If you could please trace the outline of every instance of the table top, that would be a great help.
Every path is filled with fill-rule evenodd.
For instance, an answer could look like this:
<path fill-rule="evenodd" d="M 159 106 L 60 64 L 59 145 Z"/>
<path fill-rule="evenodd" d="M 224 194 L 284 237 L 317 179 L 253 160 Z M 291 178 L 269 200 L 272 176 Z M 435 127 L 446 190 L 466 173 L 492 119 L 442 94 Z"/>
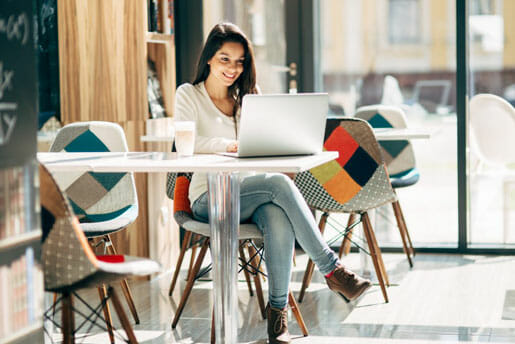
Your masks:
<path fill-rule="evenodd" d="M 147 135 L 143 135 L 145 136 L 140 136 L 140 140 L 143 142 L 173 142 L 174 138 L 174 136 L 165 136 Z"/>
<path fill-rule="evenodd" d="M 56 153 L 42 152 L 37 154 L 37 159 L 53 172 L 68 171 L 120 172 L 227 172 L 244 171 L 297 173 L 314 167 L 337 158 L 339 152 L 324 152 L 314 155 L 246 158 L 236 158 L 213 154 L 197 154 L 190 157 L 178 157 L 176 153 L 152 152 L 118 152 L 86 153 L 72 153 L 60 152 Z"/>
<path fill-rule="evenodd" d="M 431 131 L 425 128 L 375 128 L 373 129 L 375 137 L 378 141 L 399 140 L 424 139 L 429 139 L 431 135 Z"/>
<path fill-rule="evenodd" d="M 431 131 L 425 128 L 373 128 L 374 133 L 378 141 L 399 140 L 424 139 L 429 139 L 431 135 Z M 142 142 L 173 142 L 173 136 L 158 136 L 147 135 L 139 137 Z"/>

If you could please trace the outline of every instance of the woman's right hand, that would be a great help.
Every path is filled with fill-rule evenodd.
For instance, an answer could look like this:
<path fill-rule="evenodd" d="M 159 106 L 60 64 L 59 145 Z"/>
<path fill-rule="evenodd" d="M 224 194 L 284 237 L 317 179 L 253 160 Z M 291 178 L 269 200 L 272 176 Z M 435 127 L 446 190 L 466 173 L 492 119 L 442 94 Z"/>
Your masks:
<path fill-rule="evenodd" d="M 227 148 L 227 152 L 237 152 L 238 150 L 238 141 L 234 141 L 234 142 L 228 145 Z"/>

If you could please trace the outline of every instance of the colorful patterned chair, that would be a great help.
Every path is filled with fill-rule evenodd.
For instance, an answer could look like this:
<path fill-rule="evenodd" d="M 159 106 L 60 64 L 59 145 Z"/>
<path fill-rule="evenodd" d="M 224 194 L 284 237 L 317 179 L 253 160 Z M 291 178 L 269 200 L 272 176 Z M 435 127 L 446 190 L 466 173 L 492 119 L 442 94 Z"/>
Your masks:
<path fill-rule="evenodd" d="M 409 140 L 395 140 L 393 141 L 380 141 L 381 150 L 388 170 L 391 184 L 394 189 L 411 186 L 418 182 L 420 175 L 416 165 L 414 150 Z M 394 106 L 375 105 L 360 107 L 356 112 L 355 117 L 368 121 L 373 128 L 406 128 L 407 124 L 406 117 L 402 109 Z M 412 257 L 415 253 L 399 201 L 392 202 L 392 206 L 400 233 L 403 245 L 410 267 L 414 266 L 413 265 Z"/>
<path fill-rule="evenodd" d="M 148 259 L 116 255 L 95 256 L 77 218 L 74 214 L 69 203 L 46 168 L 41 165 L 39 170 L 42 237 L 42 262 L 45 286 L 45 290 L 62 295 L 56 303 L 61 304 L 62 320 L 60 325 L 55 322 L 52 315 L 53 311 L 52 307 L 44 313 L 44 318 L 61 328 L 63 336 L 63 343 L 74 343 L 75 332 L 74 315 L 75 308 L 73 304 L 72 298 L 81 302 L 92 311 L 90 316 L 83 315 L 83 311 L 76 313 L 84 317 L 83 324 L 89 322 L 94 325 L 108 330 L 112 344 L 115 339 L 111 321 L 106 321 L 110 316 L 109 306 L 106 301 L 111 300 L 122 326 L 126 333 L 128 343 L 138 343 L 136 338 L 115 290 L 109 284 L 133 276 L 143 276 L 159 272 L 160 268 L 159 264 Z M 88 304 L 76 293 L 78 289 L 97 287 L 102 300 L 99 306 L 93 307 Z M 106 323 L 108 328 L 104 328 L 99 320 Z M 104 319 L 100 313 L 100 308 L 104 309 Z"/>
<path fill-rule="evenodd" d="M 79 220 L 81 228 L 89 240 L 101 239 L 107 252 L 111 254 L 117 254 L 109 236 L 109 235 L 124 229 L 129 225 L 134 222 L 138 215 L 138 203 L 133 173 L 120 173 L 72 172 L 68 171 L 53 174 L 59 185 L 66 194 L 74 212 Z M 80 122 L 69 124 L 59 130 L 50 148 L 50 152 L 128 152 L 128 147 L 123 129 L 117 124 L 109 122 L 93 121 L 91 122 Z M 124 294 L 136 323 L 139 324 L 139 318 L 127 281 L 121 281 Z"/>
<path fill-rule="evenodd" d="M 295 182 L 310 207 L 323 212 L 318 227 L 323 233 L 329 213 L 349 213 L 359 215 L 362 223 L 369 250 L 385 302 L 388 302 L 386 287 L 389 283 L 381 252 L 376 240 L 368 215 L 368 211 L 396 200 L 396 196 L 390 184 L 381 152 L 370 125 L 365 121 L 358 119 L 345 118 L 328 120 L 324 148 L 329 151 L 339 151 L 338 159 L 298 174 L 295 178 Z M 299 303 L 303 299 L 305 291 L 309 285 L 314 268 L 313 262 L 309 259 L 299 296 Z"/>
<path fill-rule="evenodd" d="M 173 194 L 174 208 L 174 217 L 178 224 L 187 231 L 200 235 L 204 240 L 200 251 L 191 270 L 188 275 L 188 280 L 182 295 L 172 323 L 172 328 L 176 327 L 185 305 L 190 294 L 206 253 L 209 246 L 210 228 L 209 224 L 195 220 L 192 213 L 188 196 L 189 185 L 191 177 L 191 173 L 179 174 L 170 173 L 168 176 L 167 187 L 167 195 Z M 261 286 L 260 265 L 262 258 L 262 247 L 258 249 L 254 241 L 262 242 L 263 238 L 262 233 L 255 224 L 250 224 L 240 224 L 239 233 L 240 247 L 240 265 L 242 269 L 246 270 L 254 276 L 254 280 L 262 317 L 265 318 L 265 308 L 262 290 Z M 304 336 L 309 335 L 299 308 L 290 290 L 289 297 L 289 304 L 301 330 Z M 249 251 L 249 257 L 247 261 L 242 249 L 243 246 L 247 246 Z M 180 255 L 185 255 L 182 251 Z"/>

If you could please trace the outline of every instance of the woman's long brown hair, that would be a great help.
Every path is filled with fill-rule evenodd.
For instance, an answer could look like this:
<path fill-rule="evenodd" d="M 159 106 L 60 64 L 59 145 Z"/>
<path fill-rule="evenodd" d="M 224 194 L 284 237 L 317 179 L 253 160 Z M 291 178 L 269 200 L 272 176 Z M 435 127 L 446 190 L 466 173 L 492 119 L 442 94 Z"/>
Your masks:
<path fill-rule="evenodd" d="M 208 62 L 222 46 L 225 42 L 236 42 L 242 44 L 244 51 L 243 71 L 239 77 L 229 88 L 229 95 L 234 98 L 238 107 L 241 107 L 243 95 L 257 93 L 256 84 L 256 71 L 252 46 L 248 39 L 238 26 L 230 23 L 221 23 L 214 26 L 210 32 L 200 55 L 197 69 L 197 73 L 193 83 L 194 85 L 206 80 L 210 72 L 210 67 Z"/>

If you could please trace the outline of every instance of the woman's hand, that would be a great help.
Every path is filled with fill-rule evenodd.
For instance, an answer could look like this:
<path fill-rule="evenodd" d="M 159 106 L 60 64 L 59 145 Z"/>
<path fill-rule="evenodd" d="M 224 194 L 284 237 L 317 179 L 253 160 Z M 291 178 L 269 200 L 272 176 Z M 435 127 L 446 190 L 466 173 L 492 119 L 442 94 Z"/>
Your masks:
<path fill-rule="evenodd" d="M 234 142 L 228 145 L 226 150 L 228 151 L 226 152 L 237 152 L 238 150 L 238 141 L 234 141 Z"/>

